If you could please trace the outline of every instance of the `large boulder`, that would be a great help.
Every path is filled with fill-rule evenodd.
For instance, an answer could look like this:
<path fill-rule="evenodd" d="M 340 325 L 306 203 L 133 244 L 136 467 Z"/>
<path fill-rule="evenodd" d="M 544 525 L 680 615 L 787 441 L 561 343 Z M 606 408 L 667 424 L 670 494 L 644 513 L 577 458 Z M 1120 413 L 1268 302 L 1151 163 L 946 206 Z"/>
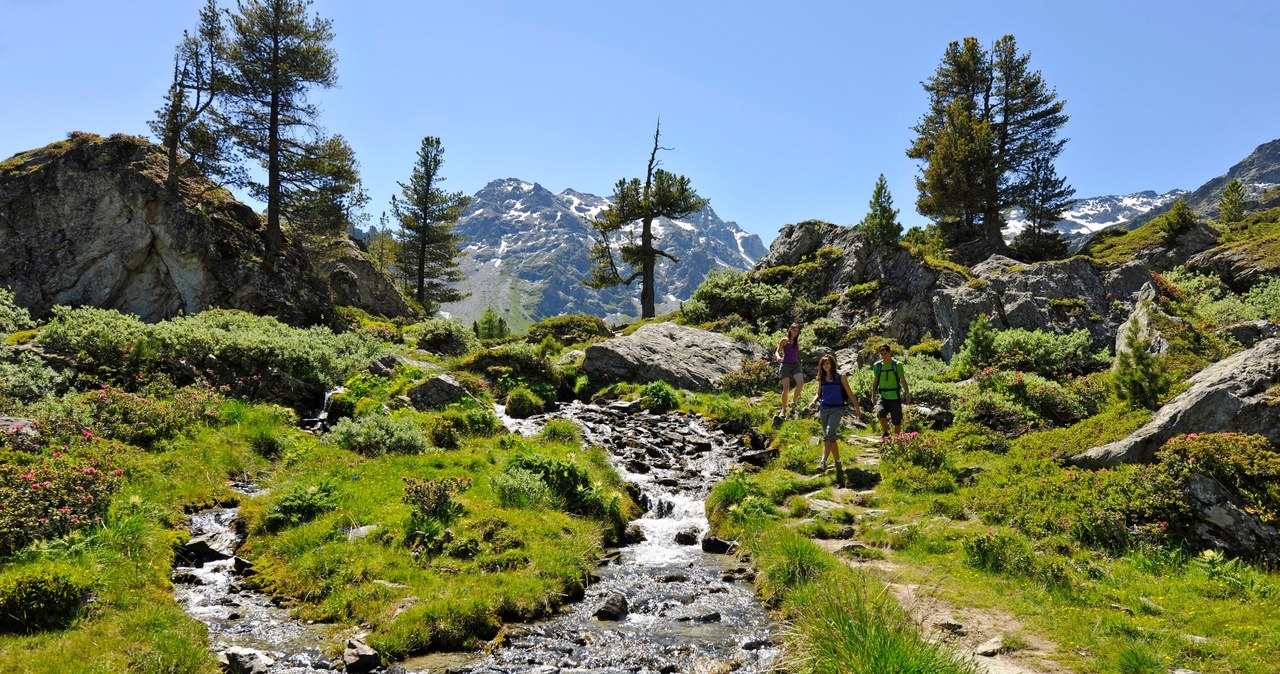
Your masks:
<path fill-rule="evenodd" d="M 1145 463 L 1151 461 L 1156 450 L 1172 437 L 1179 434 L 1231 432 L 1262 435 L 1273 443 L 1280 444 L 1280 407 L 1270 389 L 1280 383 L 1280 339 L 1272 338 L 1211 365 L 1189 379 L 1192 387 L 1159 409 L 1150 422 L 1126 438 L 1084 452 L 1070 458 L 1070 463 L 1091 468 L 1107 467 L 1125 463 Z"/>
<path fill-rule="evenodd" d="M 583 371 L 594 380 L 604 382 L 629 381 L 665 381 L 674 386 L 694 390 L 714 390 L 725 375 L 739 369 L 743 359 L 759 359 L 767 356 L 767 350 L 758 344 L 738 341 L 726 335 L 682 326 L 668 322 L 642 326 L 632 334 L 589 346 L 586 350 Z"/>
<path fill-rule="evenodd" d="M 409 389 L 407 395 L 416 410 L 437 410 L 469 396 L 465 388 L 455 379 L 447 374 L 442 373 L 430 377 Z"/>

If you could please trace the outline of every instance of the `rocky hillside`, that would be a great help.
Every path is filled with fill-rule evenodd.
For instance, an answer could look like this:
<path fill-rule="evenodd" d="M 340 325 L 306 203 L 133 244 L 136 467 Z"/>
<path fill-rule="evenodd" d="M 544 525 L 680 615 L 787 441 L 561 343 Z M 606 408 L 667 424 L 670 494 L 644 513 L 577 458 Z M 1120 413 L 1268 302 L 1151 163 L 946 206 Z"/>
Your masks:
<path fill-rule="evenodd" d="M 467 240 L 462 266 L 468 278 L 458 287 L 472 296 L 463 301 L 446 305 L 443 310 L 469 324 L 490 306 L 503 313 L 509 325 L 517 327 L 551 316 L 567 313 L 586 313 L 614 320 L 639 316 L 638 287 L 620 287 L 599 291 L 586 287 L 581 281 L 589 276 L 589 248 L 595 243 L 586 221 L 593 218 L 610 204 L 605 198 L 570 190 L 555 194 L 537 184 L 514 179 L 493 181 L 476 194 L 455 230 Z M 766 252 L 759 238 L 740 229 L 735 223 L 722 221 L 709 206 L 698 213 L 676 222 L 661 218 L 656 224 L 658 245 L 681 260 L 676 266 L 664 261 L 659 264 L 657 296 L 660 312 L 675 310 L 714 268 L 747 269 Z"/>
<path fill-rule="evenodd" d="M 1261 145 L 1247 157 L 1233 166 L 1224 174 L 1214 178 L 1182 197 L 1200 217 L 1210 219 L 1218 217 L 1218 203 L 1223 189 L 1231 179 L 1239 179 L 1246 188 L 1246 212 L 1267 207 L 1270 199 L 1268 193 L 1280 186 L 1280 138 Z M 1135 229 L 1171 208 L 1171 202 L 1152 209 L 1118 227 L 1131 230 Z"/>
<path fill-rule="evenodd" d="M 179 197 L 172 196 L 163 187 L 166 162 L 163 149 L 141 138 L 116 134 L 107 138 L 77 132 L 65 141 L 16 155 L 0 164 L 0 286 L 12 288 L 18 303 L 41 315 L 55 305 L 87 305 L 130 312 L 149 322 L 219 306 L 272 315 L 292 324 L 332 324 L 335 303 L 361 306 L 378 314 L 406 314 L 409 309 L 389 283 L 351 246 L 337 246 L 324 256 L 295 247 L 287 248 L 276 273 L 260 264 L 265 251 L 260 216 L 218 186 L 202 178 L 183 179 Z"/>
<path fill-rule="evenodd" d="M 1101 261 L 1083 256 L 1028 265 L 996 255 L 970 269 L 938 261 L 901 246 L 871 245 L 856 229 L 812 221 L 784 227 L 750 275 L 757 280 L 784 285 L 796 299 L 791 318 L 807 322 L 823 318 L 834 324 L 828 331 L 846 335 L 838 346 L 852 345 L 859 339 L 879 335 L 891 337 L 904 344 L 915 344 L 928 335 L 941 340 L 942 354 L 948 358 L 963 344 L 970 322 L 980 314 L 990 315 L 995 328 L 1046 329 L 1060 334 L 1086 329 L 1095 349 L 1112 348 L 1119 328 L 1133 312 L 1139 291 L 1151 280 L 1151 272 L 1167 270 L 1196 256 L 1202 266 L 1211 267 L 1219 256 L 1233 255 L 1233 246 L 1219 245 L 1215 232 L 1202 224 L 1168 242 L 1144 238 L 1141 248 L 1124 255 L 1113 254 Z M 1259 267 L 1255 259 L 1235 255 L 1229 263 L 1250 268 Z M 1134 238 L 1145 237 L 1146 229 L 1130 233 Z"/>
<path fill-rule="evenodd" d="M 1110 195 L 1075 200 L 1054 228 L 1068 241 L 1071 251 L 1078 250 L 1092 234 L 1103 229 L 1134 221 L 1155 210 L 1167 208 L 1174 200 L 1187 194 L 1186 190 L 1177 189 L 1161 194 L 1149 190 L 1125 195 Z M 1009 241 L 1027 225 L 1020 209 L 1014 209 L 1009 218 L 1009 224 L 1004 232 Z"/>

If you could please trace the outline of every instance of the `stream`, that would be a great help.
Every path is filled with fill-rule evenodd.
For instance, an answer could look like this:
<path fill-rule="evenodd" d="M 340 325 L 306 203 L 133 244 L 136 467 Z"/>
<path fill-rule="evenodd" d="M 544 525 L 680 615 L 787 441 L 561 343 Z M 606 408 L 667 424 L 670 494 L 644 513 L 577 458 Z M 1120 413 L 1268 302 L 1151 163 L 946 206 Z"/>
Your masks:
<path fill-rule="evenodd" d="M 706 552 L 722 542 L 707 538 L 704 500 L 712 486 L 727 474 L 746 451 L 736 439 L 709 429 L 699 416 L 649 414 L 626 402 L 601 407 L 572 402 L 555 413 L 521 421 L 498 414 L 510 431 L 535 435 L 549 418 L 571 418 L 582 429 L 586 444 L 605 447 L 622 477 L 637 486 L 645 513 L 628 528 L 629 545 L 606 553 L 582 600 L 566 607 L 558 617 L 528 625 L 509 625 L 487 654 L 418 657 L 386 669 L 398 672 L 486 674 L 525 672 L 576 674 L 758 672 L 769 671 L 779 655 L 773 622 L 753 595 L 752 574 L 734 555 Z M 301 672 L 330 669 L 337 663 L 325 660 L 321 651 L 353 634 L 334 626 L 301 624 L 263 595 L 244 587 L 236 568 L 245 565 L 231 556 L 238 541 L 234 532 L 235 508 L 218 508 L 193 515 L 191 527 L 196 552 L 208 540 L 209 559 L 174 567 L 179 604 L 209 627 L 211 646 L 216 652 L 235 647 L 259 650 L 274 661 L 262 671 Z"/>

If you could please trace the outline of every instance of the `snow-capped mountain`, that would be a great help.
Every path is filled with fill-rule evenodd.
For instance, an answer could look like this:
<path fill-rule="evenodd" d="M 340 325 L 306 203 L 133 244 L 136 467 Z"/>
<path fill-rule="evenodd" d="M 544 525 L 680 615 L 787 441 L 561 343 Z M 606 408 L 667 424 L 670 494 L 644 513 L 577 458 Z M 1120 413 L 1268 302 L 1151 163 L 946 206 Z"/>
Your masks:
<path fill-rule="evenodd" d="M 468 324 L 492 305 L 514 327 L 564 313 L 588 313 L 614 321 L 639 316 L 639 285 L 596 290 L 581 283 L 590 276 L 590 249 L 596 240 L 586 221 L 594 218 L 611 203 L 608 199 L 568 189 L 556 194 L 535 183 L 515 179 L 493 180 L 474 196 L 454 231 L 465 238 L 461 265 L 468 278 L 457 286 L 471 297 L 441 308 L 450 315 Z M 709 206 L 685 219 L 674 221 L 663 218 L 653 223 L 658 247 L 674 255 L 680 262 L 674 265 L 664 259 L 658 265 L 656 294 L 660 312 L 672 310 L 687 299 L 713 268 L 749 269 L 767 251 L 758 236 L 744 232 L 735 223 L 722 221 Z"/>
<path fill-rule="evenodd" d="M 1057 223 L 1055 227 L 1071 245 L 1072 249 L 1079 247 L 1088 237 L 1099 230 L 1132 221 L 1154 210 L 1165 208 L 1178 198 L 1187 194 L 1187 190 L 1176 189 L 1160 194 L 1150 190 L 1126 195 L 1109 195 L 1076 200 Z M 1027 225 L 1020 209 L 1014 209 L 1010 214 L 1005 234 L 1009 241 Z"/>

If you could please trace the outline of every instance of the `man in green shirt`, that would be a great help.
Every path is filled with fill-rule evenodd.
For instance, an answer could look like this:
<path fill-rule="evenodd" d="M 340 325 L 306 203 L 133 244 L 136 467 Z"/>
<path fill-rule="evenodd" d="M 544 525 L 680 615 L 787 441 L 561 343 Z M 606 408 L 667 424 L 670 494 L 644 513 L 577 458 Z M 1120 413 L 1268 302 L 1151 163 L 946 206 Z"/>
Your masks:
<path fill-rule="evenodd" d="M 891 418 L 894 426 L 894 437 L 900 436 L 903 416 L 903 403 L 910 403 L 910 395 L 902 364 L 892 357 L 892 351 L 890 345 L 886 343 L 879 347 L 880 360 L 873 365 L 875 380 L 872 389 L 872 404 L 882 429 L 882 441 L 890 441 L 888 425 Z"/>

